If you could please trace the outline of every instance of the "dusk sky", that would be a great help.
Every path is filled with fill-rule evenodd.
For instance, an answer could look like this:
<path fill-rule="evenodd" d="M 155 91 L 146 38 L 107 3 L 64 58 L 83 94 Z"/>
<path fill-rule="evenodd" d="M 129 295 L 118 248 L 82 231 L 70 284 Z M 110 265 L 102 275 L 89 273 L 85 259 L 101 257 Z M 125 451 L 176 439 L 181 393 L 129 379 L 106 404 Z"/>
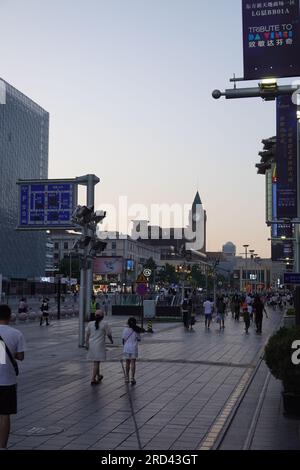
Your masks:
<path fill-rule="evenodd" d="M 246 242 L 262 257 L 270 255 L 269 232 L 265 224 L 265 178 L 257 175 L 255 165 L 259 160 L 262 139 L 275 135 L 275 104 L 257 99 L 225 101 L 212 99 L 211 94 L 215 88 L 230 88 L 229 77 L 243 74 L 241 0 L 27 0 L 0 0 L 0 37 L 1 77 L 38 103 L 50 113 L 50 135 L 49 178 L 69 178 L 93 172 L 102 179 L 96 190 L 97 208 L 101 209 L 105 203 L 118 205 L 118 196 L 128 196 L 129 204 L 191 204 L 198 189 L 208 216 L 207 241 L 209 251 L 218 250 L 229 240 L 235 243 L 239 254 Z"/>

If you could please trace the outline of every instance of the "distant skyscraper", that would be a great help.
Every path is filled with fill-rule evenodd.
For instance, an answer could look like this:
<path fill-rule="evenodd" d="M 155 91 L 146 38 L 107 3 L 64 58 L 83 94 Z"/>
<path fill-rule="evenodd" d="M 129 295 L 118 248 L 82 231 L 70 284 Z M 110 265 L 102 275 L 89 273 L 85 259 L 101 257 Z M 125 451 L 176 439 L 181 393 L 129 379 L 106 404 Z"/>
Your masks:
<path fill-rule="evenodd" d="M 19 232 L 15 230 L 18 220 L 18 189 L 16 183 L 17 179 L 40 179 L 48 177 L 48 150 L 49 128 L 49 114 L 43 109 L 27 97 L 6 82 L 0 80 L 0 271 L 5 277 L 18 278 L 25 278 L 41 276 L 45 273 L 46 250 L 46 234 L 39 232 Z"/>

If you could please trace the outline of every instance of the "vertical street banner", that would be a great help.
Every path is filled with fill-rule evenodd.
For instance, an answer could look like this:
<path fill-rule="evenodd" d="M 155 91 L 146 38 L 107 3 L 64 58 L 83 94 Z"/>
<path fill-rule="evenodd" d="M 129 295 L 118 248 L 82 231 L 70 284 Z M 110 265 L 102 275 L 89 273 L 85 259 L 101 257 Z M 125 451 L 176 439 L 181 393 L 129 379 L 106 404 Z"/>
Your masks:
<path fill-rule="evenodd" d="M 286 218 L 291 219 L 297 218 L 298 213 L 297 208 L 297 177 L 298 173 L 297 166 L 297 106 L 292 101 L 291 96 L 282 96 L 277 98 L 277 154 L 276 158 L 277 162 L 277 215 L 278 219 L 282 219 Z"/>
<path fill-rule="evenodd" d="M 269 78 L 294 77 L 300 75 L 300 27 L 299 0 L 263 1 L 258 1 L 242 0 L 243 20 L 244 80 L 252 80 Z"/>

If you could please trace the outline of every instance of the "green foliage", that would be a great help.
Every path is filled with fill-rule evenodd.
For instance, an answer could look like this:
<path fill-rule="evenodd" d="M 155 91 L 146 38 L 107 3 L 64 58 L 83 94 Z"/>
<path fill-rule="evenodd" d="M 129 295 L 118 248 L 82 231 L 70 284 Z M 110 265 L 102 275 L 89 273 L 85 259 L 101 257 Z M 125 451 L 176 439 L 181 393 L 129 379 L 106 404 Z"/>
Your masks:
<path fill-rule="evenodd" d="M 143 267 L 145 269 L 149 269 L 152 271 L 151 278 L 150 276 L 149 280 L 152 284 L 154 281 L 154 275 L 157 268 L 157 266 L 155 262 L 151 256 L 146 262 Z"/>
<path fill-rule="evenodd" d="M 80 277 L 80 263 L 79 259 L 72 256 L 71 259 L 71 277 L 73 278 L 77 278 L 77 279 L 79 283 Z M 68 257 L 63 259 L 62 259 L 59 264 L 59 271 L 61 275 L 62 273 L 65 277 L 69 277 L 70 273 L 70 258 Z"/>
<path fill-rule="evenodd" d="M 206 277 L 202 272 L 200 267 L 196 265 L 193 265 L 191 271 L 191 277 L 194 284 L 198 287 L 206 288 Z"/>
<path fill-rule="evenodd" d="M 167 265 L 158 273 L 157 277 L 157 281 L 161 282 L 162 283 L 170 283 L 168 284 L 174 283 L 178 284 L 179 282 L 179 276 L 176 272 L 175 267 L 169 264 L 165 264 Z"/>
<path fill-rule="evenodd" d="M 295 316 L 296 314 L 296 312 L 294 308 L 291 308 L 287 310 L 286 315 L 287 316 Z"/>
<path fill-rule="evenodd" d="M 265 349 L 265 361 L 271 372 L 274 377 L 282 381 L 285 392 L 300 394 L 300 365 L 297 366 L 292 363 L 292 353 L 293 355 L 292 345 L 295 340 L 300 340 L 300 327 L 288 328 L 281 328 L 278 332 L 269 339 Z"/>

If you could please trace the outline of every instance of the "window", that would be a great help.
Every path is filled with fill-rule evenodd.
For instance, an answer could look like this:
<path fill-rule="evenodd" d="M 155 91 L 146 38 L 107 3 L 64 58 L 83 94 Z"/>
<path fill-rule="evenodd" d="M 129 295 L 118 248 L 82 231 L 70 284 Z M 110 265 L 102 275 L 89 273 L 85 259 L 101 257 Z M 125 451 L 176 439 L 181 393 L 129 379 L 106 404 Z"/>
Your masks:
<path fill-rule="evenodd" d="M 57 259 L 55 260 L 59 259 L 59 254 L 57 253 L 54 254 L 54 259 Z"/>
<path fill-rule="evenodd" d="M 115 250 L 116 248 L 116 243 L 114 240 L 112 243 L 112 250 Z"/>
<path fill-rule="evenodd" d="M 64 242 L 64 250 L 67 250 L 68 248 L 68 242 Z"/>
<path fill-rule="evenodd" d="M 58 250 L 59 248 L 59 243 L 57 242 L 55 242 L 54 247 L 55 250 Z"/>

